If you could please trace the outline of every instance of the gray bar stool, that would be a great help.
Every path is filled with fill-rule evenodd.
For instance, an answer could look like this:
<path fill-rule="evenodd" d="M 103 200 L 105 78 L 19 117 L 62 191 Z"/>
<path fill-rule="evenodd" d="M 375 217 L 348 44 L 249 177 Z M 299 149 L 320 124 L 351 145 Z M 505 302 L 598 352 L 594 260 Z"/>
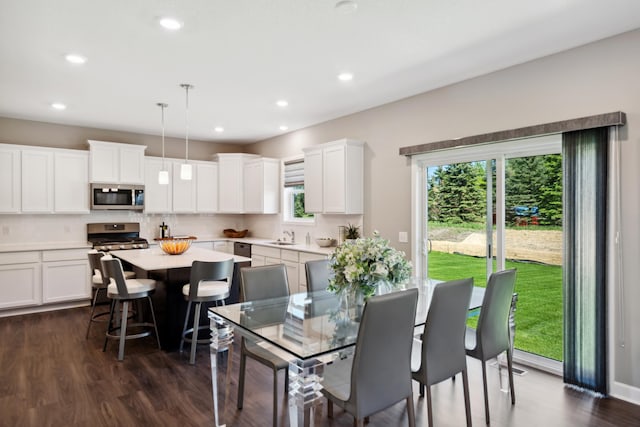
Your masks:
<path fill-rule="evenodd" d="M 123 268 L 119 259 L 106 255 L 101 258 L 104 276 L 109 277 L 109 284 L 107 288 L 107 296 L 112 299 L 109 320 L 109 325 L 105 337 L 103 351 L 106 351 L 108 339 L 119 339 L 119 345 L 118 360 L 124 360 L 125 340 L 146 337 L 154 331 L 159 348 L 160 344 L 154 310 L 152 301 L 150 297 L 154 292 L 156 287 L 156 281 L 149 279 L 125 279 Z M 151 323 L 142 321 L 128 325 L 129 302 L 146 298 L 148 300 L 153 322 Z M 117 303 L 122 303 L 122 316 L 120 316 L 120 325 L 112 327 L 114 310 Z M 136 328 L 142 328 L 142 331 L 127 335 L 127 327 Z"/>
<path fill-rule="evenodd" d="M 184 297 L 188 302 L 179 350 L 183 352 L 183 346 L 185 341 L 191 343 L 189 364 L 195 364 L 196 344 L 210 344 L 209 336 L 199 340 L 198 335 L 200 330 L 209 330 L 209 323 L 200 327 L 200 315 L 202 302 L 215 302 L 224 304 L 224 299 L 228 298 L 233 274 L 234 260 L 231 258 L 224 261 L 215 262 L 193 261 L 190 276 L 190 283 L 183 286 L 182 290 Z M 193 327 L 188 329 L 187 328 L 189 321 L 192 303 L 195 303 L 193 322 Z"/>
<path fill-rule="evenodd" d="M 88 257 L 91 270 L 91 280 L 93 292 L 93 297 L 90 317 L 86 334 L 86 340 L 89 337 L 90 329 L 92 323 L 98 321 L 106 321 L 106 319 L 101 319 L 101 317 L 108 315 L 109 311 L 95 313 L 95 309 L 99 293 L 103 291 L 106 297 L 107 287 L 109 282 L 102 273 L 102 266 L 100 260 L 105 254 L 104 252 L 100 252 L 95 250 L 88 251 Z M 134 271 L 124 271 L 125 279 L 131 279 L 137 277 Z"/>

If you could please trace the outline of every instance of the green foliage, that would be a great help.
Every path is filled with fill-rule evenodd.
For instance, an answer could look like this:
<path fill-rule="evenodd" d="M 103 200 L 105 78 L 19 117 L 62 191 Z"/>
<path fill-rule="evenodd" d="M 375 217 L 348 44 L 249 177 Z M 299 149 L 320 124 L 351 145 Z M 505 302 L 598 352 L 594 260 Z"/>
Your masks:
<path fill-rule="evenodd" d="M 348 239 L 357 239 L 360 237 L 360 233 L 359 226 L 354 225 L 349 223 L 345 228 L 345 238 Z"/>
<path fill-rule="evenodd" d="M 515 348 L 561 361 L 563 356 L 563 329 L 562 271 L 562 267 L 541 264 L 512 261 L 507 261 L 506 268 L 517 268 L 516 292 L 519 293 L 516 314 Z M 451 280 L 467 277 L 473 277 L 475 286 L 486 287 L 486 259 L 434 251 L 429 254 L 428 277 L 440 280 Z M 473 318 L 468 320 L 471 327 L 475 326 L 478 318 Z"/>
<path fill-rule="evenodd" d="M 486 194 L 486 184 L 483 163 L 460 163 L 437 167 L 435 171 L 428 179 L 428 188 L 430 200 L 429 207 L 429 218 L 434 220 L 453 223 L 470 222 L 481 222 L 484 217 L 485 210 L 484 206 Z"/>
<path fill-rule="evenodd" d="M 312 218 L 315 214 L 305 212 L 305 208 L 304 199 L 305 201 L 304 193 L 296 193 L 293 195 L 294 201 L 294 218 Z"/>

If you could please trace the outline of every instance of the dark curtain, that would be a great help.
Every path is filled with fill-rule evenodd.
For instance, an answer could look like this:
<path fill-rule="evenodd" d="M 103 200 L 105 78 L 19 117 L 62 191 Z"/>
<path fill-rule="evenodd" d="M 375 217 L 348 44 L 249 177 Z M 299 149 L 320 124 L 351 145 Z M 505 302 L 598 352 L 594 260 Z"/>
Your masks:
<path fill-rule="evenodd" d="M 565 256 L 563 272 L 564 300 L 564 382 L 570 384 L 607 395 L 607 303 L 606 299 L 607 193 L 607 173 L 608 127 L 563 133 L 564 223 L 564 252 Z"/>

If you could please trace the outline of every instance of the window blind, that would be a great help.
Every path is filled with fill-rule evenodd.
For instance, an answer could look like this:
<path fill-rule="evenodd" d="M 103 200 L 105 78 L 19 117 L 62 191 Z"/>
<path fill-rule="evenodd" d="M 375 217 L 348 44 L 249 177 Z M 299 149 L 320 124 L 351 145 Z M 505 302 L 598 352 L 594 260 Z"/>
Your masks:
<path fill-rule="evenodd" d="M 299 160 L 288 161 L 284 163 L 284 187 L 290 187 L 304 185 L 304 159 L 297 159 Z"/>

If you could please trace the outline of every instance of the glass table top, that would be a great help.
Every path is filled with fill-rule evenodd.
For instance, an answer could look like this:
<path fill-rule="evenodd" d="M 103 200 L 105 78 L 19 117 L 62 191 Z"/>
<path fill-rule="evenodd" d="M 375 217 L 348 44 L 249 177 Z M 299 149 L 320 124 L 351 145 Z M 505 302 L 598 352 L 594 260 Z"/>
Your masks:
<path fill-rule="evenodd" d="M 352 299 L 324 290 L 311 293 L 299 293 L 284 297 L 246 302 L 210 308 L 210 315 L 217 316 L 241 329 L 240 334 L 248 332 L 253 337 L 267 342 L 299 359 L 308 359 L 339 351 L 354 345 L 357 337 L 360 316 L 363 308 Z M 419 291 L 415 325 L 420 326 L 425 324 L 432 293 L 437 281 L 413 279 L 394 291 L 400 291 L 410 288 L 417 287 Z M 470 304 L 470 310 L 481 307 L 484 288 L 475 287 Z"/>

